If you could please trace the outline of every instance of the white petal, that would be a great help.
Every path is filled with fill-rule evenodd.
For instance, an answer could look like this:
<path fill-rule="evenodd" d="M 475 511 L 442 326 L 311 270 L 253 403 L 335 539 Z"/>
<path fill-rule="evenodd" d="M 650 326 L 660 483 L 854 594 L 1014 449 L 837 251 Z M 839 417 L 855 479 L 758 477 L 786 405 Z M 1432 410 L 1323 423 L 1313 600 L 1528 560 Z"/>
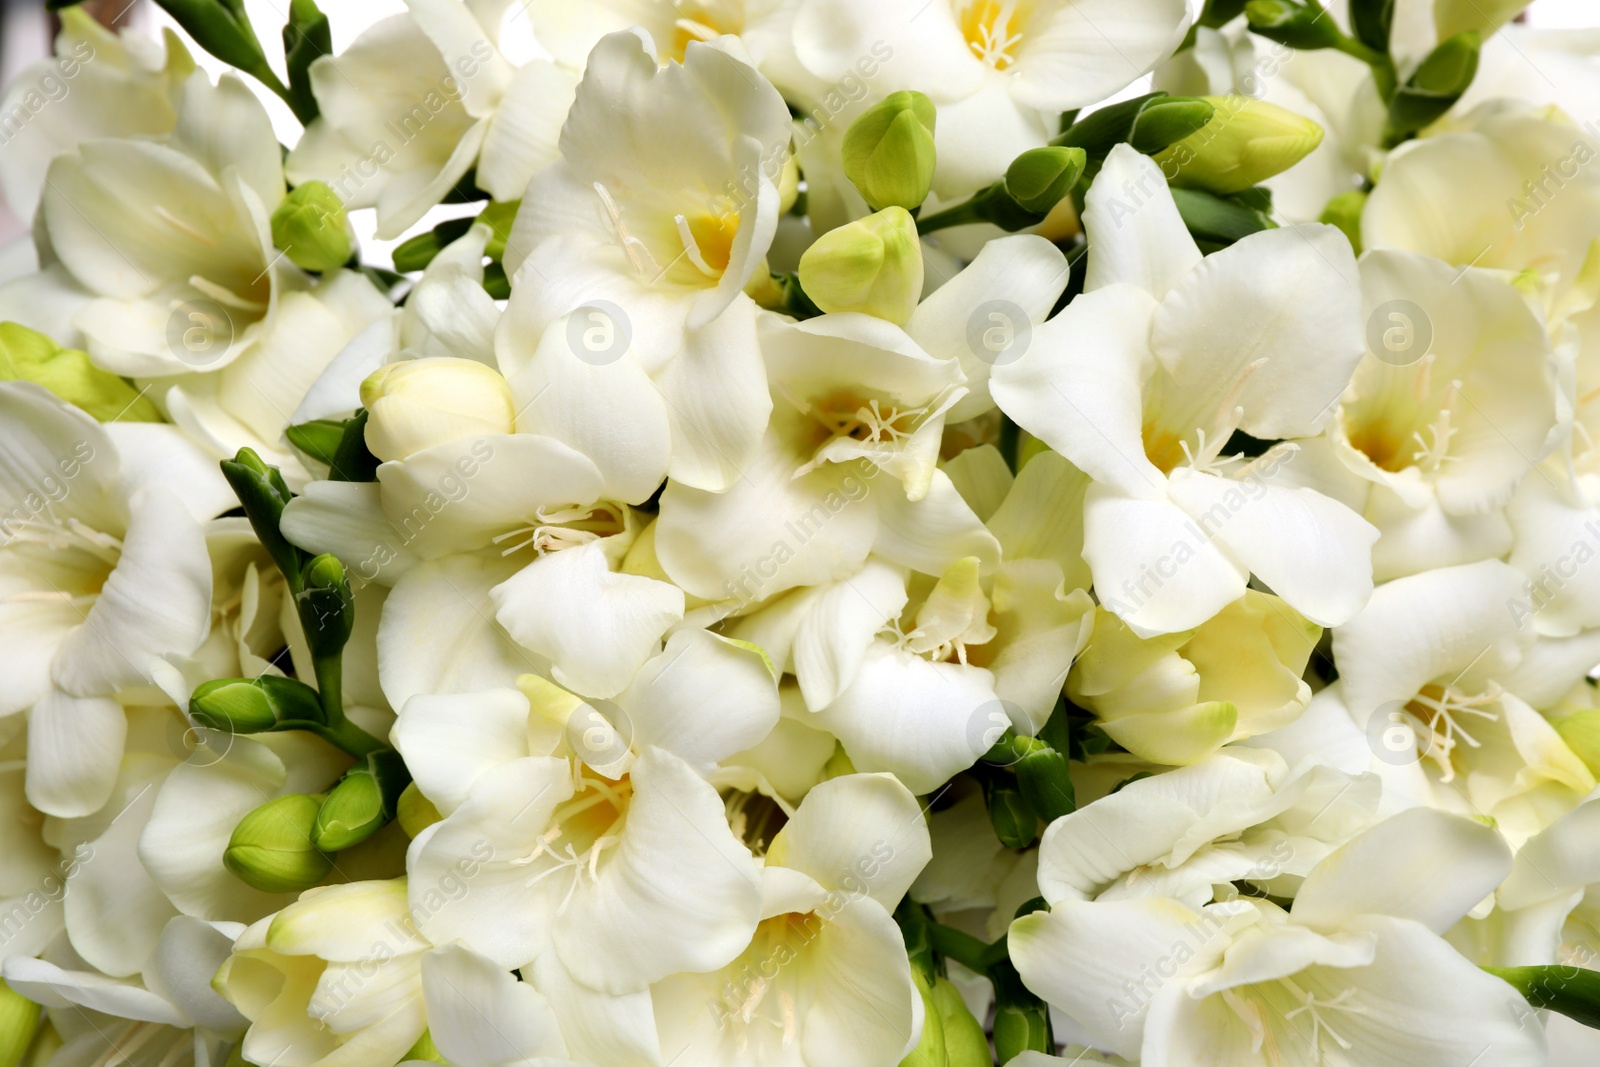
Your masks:
<path fill-rule="evenodd" d="M 378 632 L 379 668 L 383 689 L 392 707 L 401 707 L 416 693 L 470 692 L 513 686 L 516 676 L 536 670 L 535 658 L 517 646 L 495 620 L 490 591 L 507 578 L 514 565 L 496 556 L 463 555 L 421 564 L 402 577 L 386 601 Z"/>
<path fill-rule="evenodd" d="M 559 157 L 558 142 L 560 130 L 574 96 L 576 81 L 571 73 L 551 63 L 535 59 L 515 71 L 498 106 L 482 148 L 477 171 L 478 183 L 498 201 L 519 200 L 534 174 Z"/>
<path fill-rule="evenodd" d="M 779 698 L 772 666 L 762 654 L 705 630 L 683 629 L 673 634 L 660 653 L 646 663 L 616 701 L 631 716 L 635 748 L 656 745 L 695 765 L 708 765 L 755 745 L 769 733 L 779 718 Z"/>
<path fill-rule="evenodd" d="M 646 577 L 612 571 L 604 542 L 597 541 L 541 556 L 489 591 L 497 620 L 520 645 L 551 661 L 553 676 L 558 683 L 588 695 L 605 698 L 619 694 L 649 656 L 655 653 L 664 631 L 683 618 L 683 592 L 671 584 Z"/>
<path fill-rule="evenodd" d="M 1320 929 L 1336 929 L 1356 915 L 1376 914 L 1414 920 L 1441 934 L 1490 894 L 1512 869 L 1511 851 L 1497 832 L 1479 821 L 1426 808 L 1414 808 L 1387 819 L 1324 858 L 1306 878 L 1295 898 L 1292 914 L 1294 921 Z"/>
<path fill-rule="evenodd" d="M 932 473 L 927 493 L 921 500 L 910 501 L 892 484 L 879 486 L 875 498 L 879 522 L 872 552 L 886 560 L 926 574 L 941 574 L 959 559 L 976 556 L 985 572 L 998 560 L 999 543 L 963 499 L 943 471 L 935 469 Z M 848 477 L 844 483 L 847 490 L 852 487 Z"/>
<path fill-rule="evenodd" d="M 5 961 L 3 979 L 14 991 L 36 1002 L 59 1008 L 78 1006 L 120 1018 L 183 1027 L 191 1023 L 172 1005 L 158 995 L 135 985 L 101 975 L 89 970 L 71 971 L 44 960 L 13 956 Z"/>
<path fill-rule="evenodd" d="M 1243 594 L 1249 572 L 1202 533 L 1187 513 L 1169 500 L 1128 498 L 1095 484 L 1086 494 L 1084 556 L 1095 577 L 1095 591 L 1101 602 L 1142 637 L 1194 628 Z"/>
<path fill-rule="evenodd" d="M 127 730 L 127 716 L 120 704 L 107 698 L 76 698 L 53 688 L 33 709 L 29 717 L 27 791 L 28 802 L 44 813 L 69 818 L 91 814 L 106 804 L 115 785 Z"/>
<path fill-rule="evenodd" d="M 713 788 L 680 760 L 659 749 L 647 749 L 633 766 L 631 777 L 635 791 L 628 810 L 627 825 L 617 851 L 601 869 L 597 883 L 574 895 L 563 922 L 554 929 L 554 941 L 561 960 L 578 980 L 608 993 L 624 993 L 677 972 L 709 970 L 727 963 L 747 945 L 760 911 L 761 891 L 757 867 L 746 848 L 731 835 L 722 802 Z"/>
<path fill-rule="evenodd" d="M 1164 176 L 1152 159 L 1121 143 L 1113 148 L 1085 196 L 1084 224 L 1091 246 L 1085 284 L 1086 293 L 1120 282 L 1136 286 L 1159 300 L 1201 261 L 1201 254 L 1178 213 Z"/>
<path fill-rule="evenodd" d="M 705 326 L 686 332 L 683 350 L 654 376 L 665 406 L 672 433 L 671 460 L 667 473 L 678 483 L 714 492 L 724 491 L 736 480 L 760 443 L 772 405 L 755 329 L 755 305 L 743 296 Z"/>
<path fill-rule="evenodd" d="M 1135 81 L 1173 53 L 1188 26 L 1188 12 L 1183 0 L 1081 0 L 1052 7 L 1047 14 L 1036 16 L 1019 48 L 1011 91 L 1023 102 L 1046 111 L 1066 110 L 1101 100 Z"/>
<path fill-rule="evenodd" d="M 814 787 L 769 847 L 766 861 L 806 873 L 825 888 L 869 896 L 889 911 L 893 910 L 933 854 L 921 805 L 905 786 L 889 775 L 853 774 L 831 779 Z"/>
<path fill-rule="evenodd" d="M 1143 389 L 1155 365 L 1150 349 L 1149 327 L 1157 305 L 1147 294 L 1132 286 L 1116 285 L 1079 296 L 1066 310 L 1035 331 L 1030 348 L 1016 359 L 994 367 L 989 385 L 996 402 L 1011 418 L 1098 481 L 1116 486 L 1130 496 L 1152 497 L 1160 493 L 1161 475 L 1146 456 L 1143 441 Z"/>
<path fill-rule="evenodd" d="M 1304 437 L 1317 433 L 1331 414 L 1364 350 L 1357 267 L 1348 240 L 1330 225 L 1277 228 L 1253 234 L 1205 258 L 1170 291 L 1153 320 L 1151 347 L 1197 413 L 1195 425 L 1208 426 L 1222 404 L 1243 406 L 1242 430 L 1261 439 Z M 1242 377 L 1243 389 L 1233 393 Z"/>
<path fill-rule="evenodd" d="M 146 986 L 175 1005 L 195 1026 L 224 1034 L 239 1034 L 249 1023 L 233 1005 L 222 999 L 210 984 L 211 979 L 230 954 L 234 938 L 220 929 L 219 925 L 240 929 L 237 924 L 214 924 L 186 915 L 172 917 L 163 930 L 157 949 L 143 969 Z"/>
<path fill-rule="evenodd" d="M 149 661 L 170 653 L 188 655 L 198 647 L 209 629 L 212 575 L 200 525 L 176 496 L 162 487 L 143 488 L 130 502 L 131 517 L 118 562 L 80 627 L 63 641 L 53 668 L 54 681 L 73 696 L 88 696 L 107 693 L 148 679 Z"/>
<path fill-rule="evenodd" d="M 481 773 L 500 764 L 536 754 L 528 751 L 529 699 L 515 689 L 498 689 L 484 692 L 434 695 L 421 693 L 411 698 L 400 711 L 391 735 L 419 789 L 446 817 L 466 801 L 474 782 Z"/>
<path fill-rule="evenodd" d="M 542 1057 L 564 1057 L 567 1052 L 556 1017 L 548 1002 L 534 987 L 458 943 L 434 948 L 422 956 L 421 981 L 430 1034 L 442 1054 L 461 1067 L 500 1067 Z"/>
<path fill-rule="evenodd" d="M 989 746 L 985 734 L 992 728 L 987 712 L 998 706 L 988 670 L 948 663 L 933 663 L 881 640 L 869 649 L 853 683 L 827 708 L 817 714 L 819 723 L 840 738 L 858 770 L 891 772 L 917 794 L 929 793 L 957 772 L 970 767 Z"/>
<path fill-rule="evenodd" d="M 1311 489 L 1282 488 L 1249 475 L 1233 480 L 1182 468 L 1172 473 L 1169 483 L 1173 501 L 1194 519 L 1202 533 L 1221 542 L 1229 554 L 1297 610 L 1318 624 L 1331 627 L 1348 621 L 1366 602 L 1372 590 L 1370 552 L 1378 531 L 1349 508 Z"/>
<path fill-rule="evenodd" d="M 853 680 L 875 635 L 892 619 L 897 619 L 906 604 L 905 573 L 880 561 L 870 559 L 858 574 L 831 584 L 812 599 L 795 632 L 793 643 L 794 670 L 808 709 L 815 711 L 832 702 Z"/>

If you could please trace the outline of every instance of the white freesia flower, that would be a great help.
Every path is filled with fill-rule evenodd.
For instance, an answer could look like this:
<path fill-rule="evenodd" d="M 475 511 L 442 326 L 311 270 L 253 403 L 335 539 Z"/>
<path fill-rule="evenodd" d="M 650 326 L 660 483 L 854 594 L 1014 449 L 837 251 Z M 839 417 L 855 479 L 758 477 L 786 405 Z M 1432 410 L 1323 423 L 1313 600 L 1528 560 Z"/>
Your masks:
<path fill-rule="evenodd" d="M 1341 671 L 1338 700 L 1372 747 L 1372 769 L 1384 777 L 1386 810 L 1417 804 L 1492 818 L 1516 847 L 1570 809 L 1595 786 L 1594 776 L 1547 720 L 1510 688 L 1532 632 L 1521 626 L 1523 575 L 1499 561 L 1485 561 L 1417 574 L 1382 585 L 1362 613 L 1334 633 L 1333 650 Z M 1581 664 L 1552 689 L 1559 693 L 1583 677 Z"/>
<path fill-rule="evenodd" d="M 1002 410 L 1093 478 L 1084 502 L 1084 552 L 1103 603 L 1143 636 L 1184 630 L 1201 622 L 1241 595 L 1251 572 L 1314 623 L 1337 626 L 1360 608 L 1370 589 L 1369 548 L 1377 532 L 1341 504 L 1317 492 L 1274 485 L 1269 479 L 1286 445 L 1232 473 L 1224 449 L 1236 429 L 1264 439 L 1309 437 L 1322 430 L 1361 353 L 1355 266 L 1347 241 L 1329 226 L 1262 231 L 1202 260 L 1153 161 L 1119 144 L 1089 191 L 1085 222 L 1091 245 L 1085 294 L 1038 330 L 1030 352 L 993 370 L 990 388 Z M 1270 320 L 1255 313 L 1264 300 L 1285 310 Z"/>
<path fill-rule="evenodd" d="M 912 980 L 903 939 L 891 913 L 932 852 L 917 798 L 890 776 L 858 774 L 833 779 L 814 788 L 768 846 L 762 871 L 762 918 L 743 953 L 719 970 L 674 975 L 651 986 L 650 994 L 662 1053 L 710 1065 L 868 1065 L 892 1063 L 915 1047 L 920 1034 L 922 1003 Z"/>
<path fill-rule="evenodd" d="M 808 71 L 826 82 L 839 81 L 863 55 L 889 53 L 881 76 L 885 91 L 911 88 L 928 94 L 940 108 L 935 140 L 940 161 L 934 188 L 941 198 L 960 197 L 1000 177 L 1010 160 L 1024 150 L 1042 145 L 1055 132 L 1053 116 L 1111 96 L 1155 67 L 1178 47 L 1189 24 L 1186 6 L 1178 0 L 1141 0 L 1129 3 L 1071 0 L 1024 3 L 983 0 L 936 0 L 931 5 L 907 0 L 865 5 L 842 0 L 806 0 L 794 14 L 795 53 Z"/>
<path fill-rule="evenodd" d="M 110 137 L 157 136 L 168 134 L 176 123 L 181 87 L 195 63 L 175 33 L 167 32 L 160 46 L 138 32 L 113 33 L 78 7 L 61 10 L 61 31 L 55 42 L 56 57 L 21 70 L 0 100 L 0 115 L 7 116 L 5 151 L 0 153 L 0 185 L 10 209 L 21 219 L 30 219 L 36 207 L 53 157 L 76 148 L 84 141 Z"/>
<path fill-rule="evenodd" d="M 1244 882 L 1274 896 L 1290 896 L 1317 861 L 1374 821 L 1380 783 L 1374 775 L 1352 775 L 1314 764 L 1292 767 L 1271 751 L 1233 745 L 1192 766 L 1139 779 L 1053 822 L 1040 841 L 1038 884 L 1047 899 L 1114 900 L 1146 896 L 1174 897 L 1196 907 L 1234 896 L 1233 883 Z"/>
<path fill-rule="evenodd" d="M 1270 901 L 1245 899 L 1197 908 L 1168 897 L 1089 902 L 1058 895 L 1049 909 L 1013 922 L 1008 943 L 1025 982 L 1090 1034 L 1094 1044 L 1147 1064 L 1183 1064 L 1208 1055 L 1232 1064 L 1371 1064 L 1390 1056 L 1397 1062 L 1450 1065 L 1492 1049 L 1498 1064 L 1545 1064 L 1543 1029 L 1528 1025 L 1507 1005 L 1522 1003 L 1505 983 L 1482 972 L 1438 936 L 1493 890 L 1512 866 L 1509 852 L 1494 830 L 1465 818 L 1415 810 L 1386 820 L 1320 861 L 1305 878 L 1288 912 Z"/>
<path fill-rule="evenodd" d="M 1302 677 L 1322 631 L 1274 596 L 1251 590 L 1194 630 L 1142 639 L 1104 608 L 1096 609 L 1092 641 L 1069 678 L 1068 691 L 1075 703 L 1095 713 L 1103 730 L 1130 752 L 1158 763 L 1183 764 L 1195 762 L 1224 744 L 1273 730 L 1291 723 L 1308 705 L 1312 692 Z"/>
<path fill-rule="evenodd" d="M 189 655 L 202 644 L 211 620 L 212 578 L 201 521 L 228 505 L 222 477 L 168 426 L 102 426 L 31 383 L 5 383 L 0 385 L 6 465 L 0 487 L 5 538 L 0 553 L 5 592 L 0 611 L 11 680 L 2 705 L 7 714 L 29 709 L 28 797 L 41 810 L 66 817 L 90 814 L 107 802 L 122 756 L 127 716 L 113 697 L 120 689 L 149 684 L 152 664 L 167 654 Z"/>
<path fill-rule="evenodd" d="M 296 185 L 313 179 L 326 181 L 349 207 L 377 207 L 379 238 L 398 237 L 447 195 L 475 165 L 475 183 L 498 201 L 516 200 L 536 172 L 556 159 L 556 138 L 572 98 L 574 78 L 548 61 L 535 60 L 515 69 L 499 50 L 500 29 L 510 1 L 408 0 L 406 13 L 373 23 L 343 54 L 316 58 L 309 74 L 320 112 L 288 159 L 287 172 Z"/>
<path fill-rule="evenodd" d="M 343 1067 L 401 1061 L 427 1029 L 423 992 L 424 956 L 432 946 L 417 933 L 408 909 L 405 878 L 325 887 L 308 891 L 296 902 L 242 931 L 211 983 L 251 1023 L 240 1048 L 250 1062 L 277 1062 L 287 1067 Z"/>
<path fill-rule="evenodd" d="M 749 64 L 730 37 L 689 45 L 684 61 L 659 68 L 647 40 L 626 32 L 608 35 L 596 46 L 561 137 L 562 159 L 531 182 L 507 244 L 506 267 L 513 279 L 513 297 L 496 339 L 500 365 L 518 392 L 523 429 L 552 435 L 595 455 L 622 499 L 637 502 L 650 495 L 663 475 L 712 491 L 725 490 L 748 464 L 765 427 L 770 401 L 753 334 L 754 304 L 740 291 L 761 266 L 778 221 L 780 175 L 790 136 L 788 114 L 778 93 Z M 602 405 L 608 418 L 633 427 L 620 441 L 623 456 L 586 445 L 596 434 L 583 420 Z"/>

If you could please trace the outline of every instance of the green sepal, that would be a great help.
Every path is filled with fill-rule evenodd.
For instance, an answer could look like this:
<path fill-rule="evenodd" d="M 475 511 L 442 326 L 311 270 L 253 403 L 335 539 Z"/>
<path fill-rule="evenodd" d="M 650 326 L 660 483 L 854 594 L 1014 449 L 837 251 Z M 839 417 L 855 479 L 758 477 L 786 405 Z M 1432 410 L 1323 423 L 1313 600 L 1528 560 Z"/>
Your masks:
<path fill-rule="evenodd" d="M 1466 91 L 1476 74 L 1481 46 L 1480 35 L 1474 30 L 1467 30 L 1450 37 L 1438 45 L 1396 91 L 1390 101 L 1385 130 L 1385 143 L 1391 146 L 1429 125 L 1449 111 Z"/>
<path fill-rule="evenodd" d="M 329 479 L 335 481 L 369 482 L 376 480 L 376 469 L 379 462 L 366 447 L 364 435 L 366 419 L 365 409 L 348 420 L 321 419 L 291 426 L 286 429 L 286 436 L 295 447 L 314 460 L 329 468 Z"/>
<path fill-rule="evenodd" d="M 1277 226 L 1262 210 L 1235 196 L 1225 197 L 1203 191 L 1173 187 L 1171 191 L 1175 204 L 1186 226 L 1206 253 L 1227 246 L 1251 234 Z"/>
<path fill-rule="evenodd" d="M 1076 810 L 1075 789 L 1070 777 L 1068 757 L 1063 753 L 1035 738 L 1018 738 L 1018 751 L 1023 753 L 1014 765 L 1019 789 L 1028 806 L 1047 824 Z"/>
<path fill-rule="evenodd" d="M 1388 53 L 1394 10 L 1394 0 L 1350 0 L 1349 9 L 1350 19 L 1354 36 L 1363 44 L 1379 52 Z"/>

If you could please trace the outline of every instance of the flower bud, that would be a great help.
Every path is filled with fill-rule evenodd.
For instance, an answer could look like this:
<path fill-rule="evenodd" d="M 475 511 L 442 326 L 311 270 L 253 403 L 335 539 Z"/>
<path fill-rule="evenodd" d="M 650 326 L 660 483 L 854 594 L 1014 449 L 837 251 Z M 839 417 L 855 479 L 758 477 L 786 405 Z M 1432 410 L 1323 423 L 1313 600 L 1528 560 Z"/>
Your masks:
<path fill-rule="evenodd" d="M 514 403 L 508 383 L 496 370 L 474 360 L 454 357 L 431 357 L 388 364 L 371 374 L 361 385 L 361 400 L 369 415 L 365 436 L 369 450 L 382 461 L 401 460 L 428 447 L 474 436 L 511 433 L 514 428 Z"/>
<path fill-rule="evenodd" d="M 11 990 L 4 982 L 0 980 L 0 1067 L 17 1067 L 24 1059 L 42 1022 L 42 1010 L 40 1005 Z"/>
<path fill-rule="evenodd" d="M 1395 94 L 1390 102 L 1385 132 L 1386 140 L 1391 144 L 1427 126 L 1448 112 L 1471 84 L 1477 69 L 1481 44 L 1479 33 L 1469 29 L 1444 40 L 1428 55 Z"/>
<path fill-rule="evenodd" d="M 875 214 L 825 233 L 802 255 L 799 266 L 800 283 L 807 296 L 825 313 L 860 312 L 903 325 L 910 317 L 920 299 L 924 270 L 915 222 L 903 207 L 889 207 Z"/>
<path fill-rule="evenodd" d="M 949 1062 L 942 1022 L 927 979 L 919 968 L 911 967 L 911 974 L 924 1007 L 924 1024 L 918 1044 L 900 1063 L 900 1067 L 948 1067 Z"/>
<path fill-rule="evenodd" d="M 1025 753 L 1014 765 L 1021 794 L 1031 808 L 1047 823 L 1076 810 L 1075 789 L 1069 774 L 1069 763 L 1065 754 L 1034 738 L 1018 738 L 1016 750 Z"/>
<path fill-rule="evenodd" d="M 1315 49 L 1335 47 L 1340 39 L 1340 32 L 1331 18 L 1326 17 L 1320 6 L 1314 7 L 1289 0 L 1250 0 L 1244 7 L 1250 31 L 1271 40 L 1298 49 Z"/>
<path fill-rule="evenodd" d="M 332 860 L 313 845 L 313 835 L 320 804 L 317 798 L 302 794 L 294 794 L 271 800 L 248 813 L 234 829 L 223 857 L 224 865 L 248 885 L 264 892 L 298 892 L 320 883 L 332 869 Z"/>
<path fill-rule="evenodd" d="M 373 836 L 393 818 L 400 794 L 411 782 L 400 757 L 390 749 L 370 754 L 364 762 L 352 767 L 330 792 L 317 813 L 313 837 L 314 844 L 323 852 L 333 852 L 352 847 Z"/>
<path fill-rule="evenodd" d="M 244 734 L 266 731 L 285 724 L 306 723 L 323 724 L 324 716 L 315 690 L 298 680 L 272 675 L 262 675 L 252 679 L 221 679 L 205 682 L 194 690 L 190 702 L 190 715 L 198 725 L 211 729 Z"/>
<path fill-rule="evenodd" d="M 1212 99 L 1215 107 L 1212 119 L 1199 130 L 1161 151 L 1154 157 L 1172 184 L 1208 190 L 1222 195 L 1239 192 L 1291 168 L 1321 143 L 1324 131 L 1316 122 L 1274 104 L 1242 97 Z"/>
<path fill-rule="evenodd" d="M 353 595 L 344 566 L 335 555 L 324 553 L 307 562 L 301 574 L 302 588 L 297 601 L 302 628 L 314 659 L 319 660 L 339 655 L 352 632 L 354 620 Z M 341 695 L 336 693 L 332 695 L 336 699 Z"/>
<path fill-rule="evenodd" d="M 85 352 L 63 347 L 47 336 L 13 322 L 0 323 L 0 381 L 27 381 L 38 385 L 81 409 L 98 421 L 162 422 L 161 413 L 155 404 L 121 377 L 94 366 Z"/>
<path fill-rule="evenodd" d="M 991 968 L 989 974 L 995 989 L 995 1013 L 993 1025 L 993 1042 L 998 1061 L 1005 1064 L 1025 1051 L 1054 1052 L 1048 1009 L 1042 1000 L 1026 988 L 1012 963 L 1007 959 Z"/>
<path fill-rule="evenodd" d="M 937 1011 L 943 1031 L 949 1067 L 991 1067 L 992 1061 L 988 1040 L 982 1024 L 971 1013 L 954 984 L 945 976 L 935 978 L 931 991 L 931 999 Z"/>
<path fill-rule="evenodd" d="M 273 242 L 291 261 L 305 270 L 323 272 L 336 270 L 350 260 L 354 245 L 344 206 L 335 192 L 323 181 L 310 181 L 293 188 L 273 212 L 270 221 Z"/>
<path fill-rule="evenodd" d="M 992 826 L 1001 844 L 1008 848 L 1027 848 L 1037 836 L 1037 817 L 1010 776 L 996 774 L 991 781 L 985 781 L 983 790 Z"/>
<path fill-rule="evenodd" d="M 1362 252 L 1361 232 L 1361 219 L 1368 196 L 1364 190 L 1352 189 L 1329 198 L 1319 218 L 1320 222 L 1334 226 L 1344 233 L 1358 257 Z"/>
<path fill-rule="evenodd" d="M 1005 190 L 1016 202 L 1029 211 L 1047 213 L 1069 193 L 1083 173 L 1086 163 L 1086 153 L 1082 148 L 1047 146 L 1022 152 L 1008 168 L 1005 177 Z"/>
<path fill-rule="evenodd" d="M 935 169 L 936 157 L 934 139 L 936 112 L 931 100 L 920 92 L 902 91 L 893 93 L 858 117 L 846 132 L 842 145 L 842 163 L 847 176 L 874 211 L 894 205 L 908 210 L 919 206 L 927 197 Z"/>

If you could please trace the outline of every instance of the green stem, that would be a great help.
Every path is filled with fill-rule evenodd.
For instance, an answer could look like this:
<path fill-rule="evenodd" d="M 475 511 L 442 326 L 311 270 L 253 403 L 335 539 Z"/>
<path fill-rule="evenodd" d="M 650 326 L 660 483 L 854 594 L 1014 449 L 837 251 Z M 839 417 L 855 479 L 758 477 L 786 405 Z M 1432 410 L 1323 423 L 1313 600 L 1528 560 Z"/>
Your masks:
<path fill-rule="evenodd" d="M 314 659 L 314 667 L 320 703 L 328 723 L 333 727 L 345 723 L 342 702 L 342 656 L 336 655 Z"/>
<path fill-rule="evenodd" d="M 993 946 L 960 930 L 935 922 L 930 922 L 927 927 L 930 942 L 934 950 L 945 957 L 953 959 L 979 974 L 985 973 L 992 961 L 991 954 Z"/>
<path fill-rule="evenodd" d="M 341 720 L 337 725 L 308 727 L 308 731 L 316 734 L 356 759 L 363 759 L 370 754 L 384 750 L 389 747 L 385 742 L 375 737 L 349 720 Z"/>
<path fill-rule="evenodd" d="M 919 236 L 944 228 L 986 221 L 979 211 L 978 204 L 980 193 L 959 204 L 927 216 L 919 217 L 916 224 Z"/>

